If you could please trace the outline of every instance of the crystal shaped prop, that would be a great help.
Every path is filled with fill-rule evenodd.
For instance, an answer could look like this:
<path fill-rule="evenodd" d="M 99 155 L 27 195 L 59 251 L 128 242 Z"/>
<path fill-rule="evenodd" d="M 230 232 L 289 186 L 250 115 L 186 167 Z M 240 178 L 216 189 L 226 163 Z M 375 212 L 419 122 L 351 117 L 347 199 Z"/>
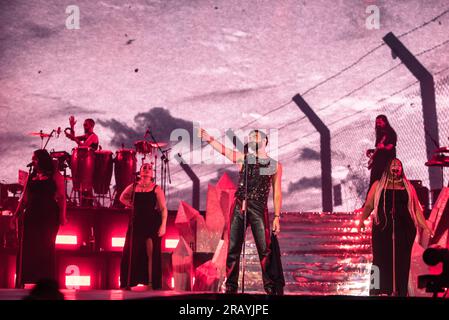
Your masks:
<path fill-rule="evenodd" d="M 182 291 L 189 291 L 192 289 L 193 273 L 193 252 L 186 240 L 181 236 L 177 246 L 173 253 L 172 258 L 173 271 L 174 285 L 174 289 Z"/>

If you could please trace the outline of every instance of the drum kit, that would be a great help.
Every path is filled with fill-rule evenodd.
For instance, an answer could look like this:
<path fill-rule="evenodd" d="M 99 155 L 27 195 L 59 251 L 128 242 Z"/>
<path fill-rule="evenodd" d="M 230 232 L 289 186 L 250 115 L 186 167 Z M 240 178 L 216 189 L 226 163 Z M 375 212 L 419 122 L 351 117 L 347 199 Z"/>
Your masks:
<path fill-rule="evenodd" d="M 158 151 L 162 154 L 161 159 L 168 159 L 168 150 L 160 149 L 169 145 L 164 142 L 151 142 L 144 140 L 139 140 L 134 143 L 135 149 L 127 149 L 122 145 L 121 149 L 117 150 L 114 158 L 112 150 L 95 150 L 89 147 L 79 146 L 72 149 L 71 155 L 65 151 L 52 151 L 50 154 L 58 170 L 64 173 L 66 181 L 72 180 L 72 193 L 69 197 L 72 203 L 77 203 L 73 196 L 78 193 L 79 197 L 79 204 L 83 203 L 82 195 L 89 197 L 89 193 L 94 192 L 97 200 L 103 199 L 103 206 L 106 195 L 111 201 L 111 206 L 118 207 L 122 207 L 118 200 L 121 194 L 126 187 L 134 182 L 136 178 L 137 162 L 137 154 L 143 154 L 142 163 L 149 162 L 153 165 L 154 175 L 154 179 L 156 182 L 156 166 Z M 35 132 L 28 134 L 37 137 L 50 139 L 54 133 L 48 134 L 41 132 Z M 115 196 L 111 196 L 110 186 L 113 173 L 115 180 Z M 161 170 L 168 171 L 164 166 L 168 166 L 167 161 L 163 161 L 164 165 Z M 66 171 L 68 167 L 71 171 L 71 177 L 67 176 Z M 163 178 L 165 172 L 161 172 L 161 183 L 164 183 Z"/>

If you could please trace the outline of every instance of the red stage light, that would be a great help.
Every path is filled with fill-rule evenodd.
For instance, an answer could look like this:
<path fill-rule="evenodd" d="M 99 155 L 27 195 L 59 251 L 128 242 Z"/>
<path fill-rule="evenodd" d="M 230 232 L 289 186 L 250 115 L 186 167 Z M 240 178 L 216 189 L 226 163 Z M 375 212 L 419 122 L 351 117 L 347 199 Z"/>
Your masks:
<path fill-rule="evenodd" d="M 165 239 L 165 248 L 168 249 L 175 249 L 177 246 L 179 242 L 179 239 Z"/>
<path fill-rule="evenodd" d="M 123 248 L 125 243 L 125 237 L 112 237 L 111 240 L 111 244 L 113 248 Z"/>
<path fill-rule="evenodd" d="M 57 235 L 56 239 L 55 244 L 60 245 L 76 245 L 78 244 L 77 237 L 76 235 Z"/>
<path fill-rule="evenodd" d="M 86 287 L 90 287 L 91 283 L 91 277 L 89 276 L 66 276 L 65 279 L 65 284 L 67 288 L 72 287 L 82 287 L 80 286 Z"/>

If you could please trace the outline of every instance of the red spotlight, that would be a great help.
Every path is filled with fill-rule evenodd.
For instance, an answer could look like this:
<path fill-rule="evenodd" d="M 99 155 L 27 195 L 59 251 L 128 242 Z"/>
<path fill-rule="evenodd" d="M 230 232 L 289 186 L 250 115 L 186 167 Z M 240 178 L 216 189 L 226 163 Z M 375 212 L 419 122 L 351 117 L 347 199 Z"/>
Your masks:
<path fill-rule="evenodd" d="M 67 276 L 66 274 L 65 280 L 65 284 L 67 288 L 76 288 L 74 289 L 81 287 L 90 287 L 91 285 L 91 277 L 89 276 Z"/>
<path fill-rule="evenodd" d="M 56 238 L 55 244 L 58 245 L 76 245 L 78 244 L 77 237 L 76 235 L 60 235 L 58 234 Z"/>
<path fill-rule="evenodd" d="M 172 238 L 166 238 L 165 241 L 165 249 L 175 249 L 177 246 L 179 242 L 179 238 L 176 239 Z"/>
<path fill-rule="evenodd" d="M 123 248 L 125 243 L 125 237 L 112 237 L 111 240 L 111 246 L 114 248 Z"/>

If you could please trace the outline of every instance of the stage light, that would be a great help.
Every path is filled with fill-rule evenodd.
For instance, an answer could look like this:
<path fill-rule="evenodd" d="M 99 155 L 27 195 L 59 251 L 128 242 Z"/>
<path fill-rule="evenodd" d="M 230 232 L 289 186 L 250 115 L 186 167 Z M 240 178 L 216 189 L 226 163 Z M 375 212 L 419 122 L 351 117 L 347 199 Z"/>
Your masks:
<path fill-rule="evenodd" d="M 173 275 L 171 278 L 171 289 L 174 289 L 175 287 L 175 281 Z"/>
<path fill-rule="evenodd" d="M 112 243 L 112 247 L 115 248 L 123 248 L 125 243 L 125 237 L 112 237 L 111 241 Z"/>
<path fill-rule="evenodd" d="M 55 244 L 60 245 L 77 245 L 77 236 L 75 235 L 57 235 L 56 239 Z"/>
<path fill-rule="evenodd" d="M 34 288 L 36 284 L 32 283 L 25 283 L 24 285 L 24 289 L 29 290 L 33 289 Z"/>
<path fill-rule="evenodd" d="M 165 248 L 168 249 L 175 249 L 177 246 L 179 242 L 179 239 L 165 239 Z"/>
<path fill-rule="evenodd" d="M 65 279 L 65 283 L 66 287 L 78 287 L 82 286 L 86 287 L 90 287 L 91 283 L 91 277 L 89 276 L 66 276 Z"/>

